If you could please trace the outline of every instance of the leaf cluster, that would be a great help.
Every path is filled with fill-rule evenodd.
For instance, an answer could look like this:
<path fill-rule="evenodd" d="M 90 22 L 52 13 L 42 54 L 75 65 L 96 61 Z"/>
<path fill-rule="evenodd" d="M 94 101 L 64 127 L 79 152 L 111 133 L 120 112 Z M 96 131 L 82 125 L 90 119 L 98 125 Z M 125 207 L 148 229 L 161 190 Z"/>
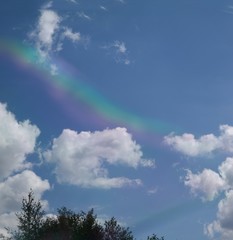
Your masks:
<path fill-rule="evenodd" d="M 46 216 L 42 208 L 41 202 L 34 199 L 34 195 L 31 190 L 26 198 L 23 198 L 22 203 L 21 212 L 16 214 L 18 221 L 18 229 L 12 233 L 12 237 L 8 238 L 0 237 L 0 239 L 13 240 L 133 240 L 135 239 L 130 229 L 120 225 L 114 217 L 102 224 L 98 221 L 97 216 L 92 209 L 86 213 L 82 211 L 78 213 L 76 213 L 66 207 L 58 208 L 57 215 L 50 217 Z M 152 236 L 147 238 L 147 240 L 164 240 L 164 238 L 158 238 L 154 233 Z"/>

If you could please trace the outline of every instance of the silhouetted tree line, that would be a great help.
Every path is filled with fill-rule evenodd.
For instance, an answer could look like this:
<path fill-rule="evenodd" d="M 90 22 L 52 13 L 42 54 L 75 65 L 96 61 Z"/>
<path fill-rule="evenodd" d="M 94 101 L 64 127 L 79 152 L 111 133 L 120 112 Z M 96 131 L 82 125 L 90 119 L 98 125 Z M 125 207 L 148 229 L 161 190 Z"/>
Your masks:
<path fill-rule="evenodd" d="M 16 214 L 18 221 L 18 226 L 16 231 L 10 231 L 11 237 L 0 236 L 0 239 L 9 240 L 136 240 L 128 227 L 127 228 L 120 225 L 114 217 L 102 224 L 97 221 L 97 215 L 95 215 L 93 209 L 86 213 L 82 211 L 80 213 L 76 213 L 64 207 L 58 209 L 57 215 L 49 218 L 42 209 L 41 202 L 35 200 L 33 192 L 31 190 L 26 198 L 23 198 L 22 203 L 21 212 Z M 159 238 L 154 234 L 151 236 L 147 237 L 147 240 L 164 240 L 164 237 Z"/>

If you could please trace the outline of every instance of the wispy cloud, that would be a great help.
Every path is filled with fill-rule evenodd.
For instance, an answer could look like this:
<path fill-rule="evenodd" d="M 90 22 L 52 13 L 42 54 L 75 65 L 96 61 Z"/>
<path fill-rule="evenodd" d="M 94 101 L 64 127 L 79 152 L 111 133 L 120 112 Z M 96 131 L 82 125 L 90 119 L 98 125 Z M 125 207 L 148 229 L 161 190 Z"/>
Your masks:
<path fill-rule="evenodd" d="M 78 42 L 81 40 L 81 34 L 78 32 L 73 32 L 72 29 L 71 29 L 67 27 L 65 27 L 65 29 L 63 33 L 63 36 L 71 40 L 73 43 Z"/>
<path fill-rule="evenodd" d="M 126 2 L 125 0 L 114 0 L 123 4 L 127 3 Z"/>
<path fill-rule="evenodd" d="M 226 6 L 228 7 L 222 11 L 228 14 L 233 14 L 233 6 L 232 5 L 228 5 L 230 6 Z"/>
<path fill-rule="evenodd" d="M 52 7 L 53 3 L 54 2 L 50 1 L 48 2 L 43 5 L 42 5 L 41 9 L 48 9 Z"/>
<path fill-rule="evenodd" d="M 29 37 L 35 46 L 39 54 L 40 58 L 40 62 L 44 62 L 50 60 L 51 60 L 51 54 L 53 54 L 63 50 L 63 43 L 65 39 L 67 39 L 76 44 L 79 43 L 86 47 L 87 47 L 90 41 L 90 37 L 82 36 L 80 32 L 73 31 L 71 28 L 62 24 L 63 19 L 57 12 L 53 10 L 48 8 L 52 6 L 52 2 L 50 2 L 43 6 L 40 11 L 40 15 L 38 20 L 36 24 L 35 30 L 29 33 Z M 52 62 L 50 66 L 51 74 L 53 75 L 57 74 L 57 66 Z M 88 17 L 86 14 L 85 16 L 87 19 Z"/>
<path fill-rule="evenodd" d="M 76 4 L 78 4 L 78 1 L 76 0 L 66 0 L 66 1 Z"/>
<path fill-rule="evenodd" d="M 158 192 L 158 188 L 156 187 L 157 188 L 150 189 L 147 191 L 148 195 L 153 195 L 157 193 Z"/>
<path fill-rule="evenodd" d="M 100 4 L 100 9 L 102 9 L 104 11 L 108 11 L 108 10 L 105 6 L 101 5 Z"/>
<path fill-rule="evenodd" d="M 79 12 L 78 15 L 80 18 L 90 21 L 92 20 L 92 18 L 83 12 Z"/>
<path fill-rule="evenodd" d="M 59 31 L 60 30 L 60 26 L 59 25 L 62 19 L 55 11 L 46 9 L 41 9 L 40 13 L 41 13 L 38 21 L 36 25 L 36 29 L 30 33 L 30 37 L 35 43 L 37 49 L 42 59 L 45 59 L 49 57 L 49 55 L 53 50 L 54 46 L 54 42 L 56 35 Z"/>
<path fill-rule="evenodd" d="M 117 40 L 113 42 L 113 43 L 105 45 L 102 48 L 106 50 L 108 54 L 112 55 L 116 62 L 118 63 L 122 63 L 126 65 L 129 65 L 131 63 L 129 58 L 128 55 L 128 51 L 126 47 L 126 44 L 123 42 Z"/>

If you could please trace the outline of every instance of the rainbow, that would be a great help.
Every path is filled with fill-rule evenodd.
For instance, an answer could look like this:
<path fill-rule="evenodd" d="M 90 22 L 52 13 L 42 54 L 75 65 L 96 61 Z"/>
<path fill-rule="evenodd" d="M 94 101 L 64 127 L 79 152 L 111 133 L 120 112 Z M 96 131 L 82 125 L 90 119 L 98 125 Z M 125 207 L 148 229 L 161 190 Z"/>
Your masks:
<path fill-rule="evenodd" d="M 2 40 L 0 42 L 0 55 L 5 54 L 11 57 L 16 65 L 23 68 L 28 68 L 32 71 L 34 71 L 51 84 L 61 91 L 71 95 L 75 99 L 84 103 L 89 106 L 90 109 L 105 119 L 138 131 L 144 131 L 155 132 L 158 134 L 166 134 L 178 128 L 154 119 L 142 118 L 121 107 L 119 107 L 113 104 L 96 90 L 85 82 L 81 80 L 79 75 L 76 69 L 67 63 L 58 58 L 58 60 L 52 59 L 44 61 L 39 61 L 40 57 L 35 49 L 31 47 L 23 45 L 11 40 Z M 50 68 L 52 64 L 56 65 L 58 70 L 57 74 L 53 75 Z"/>

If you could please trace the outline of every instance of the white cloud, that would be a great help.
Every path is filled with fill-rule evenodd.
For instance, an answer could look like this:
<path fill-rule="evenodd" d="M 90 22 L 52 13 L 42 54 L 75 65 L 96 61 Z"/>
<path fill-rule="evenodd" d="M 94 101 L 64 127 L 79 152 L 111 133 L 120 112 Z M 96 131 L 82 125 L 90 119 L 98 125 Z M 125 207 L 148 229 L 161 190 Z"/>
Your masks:
<path fill-rule="evenodd" d="M 59 14 L 55 11 L 51 9 L 52 3 L 53 2 L 49 2 L 49 3 L 43 6 L 40 10 L 40 15 L 35 28 L 29 35 L 30 38 L 33 42 L 38 53 L 39 58 L 38 62 L 48 65 L 52 75 L 57 74 L 57 66 L 53 62 L 49 63 L 51 60 L 51 54 L 57 52 L 61 51 L 63 48 L 63 43 L 64 39 L 68 39 L 74 43 L 80 42 L 85 47 L 89 44 L 90 38 L 86 36 L 81 36 L 80 32 L 75 32 L 70 28 L 66 26 L 62 25 L 62 17 L 58 15 Z M 91 18 L 82 12 L 82 17 L 87 19 Z"/>
<path fill-rule="evenodd" d="M 196 139 L 194 135 L 189 133 L 184 133 L 183 135 L 179 136 L 172 134 L 165 136 L 164 141 L 166 144 L 170 146 L 175 150 L 182 153 L 183 154 L 188 156 L 193 157 L 210 154 L 217 150 L 223 150 L 221 151 L 232 153 L 233 151 L 233 127 L 228 125 L 220 125 L 220 136 L 217 137 L 212 134 L 204 135 L 197 139 Z"/>
<path fill-rule="evenodd" d="M 124 4 L 125 4 L 125 0 L 116 0 L 116 1 L 121 3 Z"/>
<path fill-rule="evenodd" d="M 78 32 L 74 32 L 69 28 L 66 27 L 64 33 L 63 32 L 64 37 L 65 37 L 71 40 L 73 43 L 78 42 L 81 40 L 81 34 Z"/>
<path fill-rule="evenodd" d="M 6 228 L 10 227 L 11 230 L 16 229 L 18 222 L 17 224 L 16 212 L 12 212 L 8 213 L 0 214 L 0 237 L 1 235 L 1 234 L 5 237 L 9 237 L 11 236 L 9 232 L 8 232 Z M 1 240 L 1 237 L 0 238 Z"/>
<path fill-rule="evenodd" d="M 58 74 L 58 69 L 57 65 L 53 64 L 50 65 L 51 75 L 53 75 L 53 76 Z"/>
<path fill-rule="evenodd" d="M 107 129 L 103 131 L 89 132 L 84 132 L 78 133 L 69 129 L 65 129 L 59 137 L 53 140 L 53 144 L 51 150 L 48 150 L 44 155 L 47 160 L 56 164 L 55 172 L 59 183 L 67 183 L 77 185 L 84 187 L 113 188 L 119 188 L 128 185 L 140 185 L 142 180 L 136 179 L 130 179 L 123 177 L 110 178 L 107 167 L 108 164 L 113 165 L 121 165 L 135 168 L 139 166 L 153 166 L 153 161 L 143 159 L 141 149 L 140 151 L 140 146 L 135 143 L 130 135 L 125 128 L 118 128 L 114 129 Z"/>
<path fill-rule="evenodd" d="M 42 6 L 41 10 L 42 9 L 48 9 L 52 7 L 53 3 L 54 2 L 50 1 L 46 3 Z"/>
<path fill-rule="evenodd" d="M 153 195 L 157 193 L 158 192 L 158 188 L 156 187 L 152 189 L 150 189 L 147 191 L 148 195 Z"/>
<path fill-rule="evenodd" d="M 117 40 L 112 43 L 104 46 L 102 48 L 108 51 L 109 54 L 113 55 L 114 58 L 117 63 L 125 63 L 123 64 L 127 65 L 131 63 L 129 58 L 128 55 L 128 51 L 124 42 L 121 42 Z"/>
<path fill-rule="evenodd" d="M 87 20 L 90 21 L 92 20 L 92 18 L 83 12 L 79 12 L 78 15 L 79 17 Z"/>
<path fill-rule="evenodd" d="M 228 125 L 221 125 L 220 127 L 220 131 L 221 135 L 220 135 L 219 139 L 221 143 L 221 149 L 228 152 L 233 153 L 233 127 Z"/>
<path fill-rule="evenodd" d="M 101 5 L 100 8 L 101 9 L 104 11 L 108 11 L 108 9 L 104 6 Z"/>
<path fill-rule="evenodd" d="M 204 233 L 209 236 L 209 237 L 214 238 L 216 234 L 220 234 L 222 240 L 232 240 L 233 238 L 233 203 L 232 205 L 233 199 L 233 190 L 230 190 L 226 192 L 226 194 L 225 198 L 220 201 L 218 205 L 217 220 L 216 220 L 209 224 L 205 226 Z"/>
<path fill-rule="evenodd" d="M 0 183 L 0 193 L 1 191 L 0 198 L 0 233 L 6 235 L 5 227 L 9 227 L 13 230 L 17 225 L 17 221 L 15 213 L 20 210 L 21 206 L 22 199 L 27 196 L 30 189 L 33 189 L 34 194 L 36 199 L 40 200 L 42 204 L 45 208 L 48 207 L 48 202 L 41 199 L 42 195 L 45 191 L 50 189 L 49 181 L 43 180 L 33 172 L 29 170 L 22 171 L 23 172 L 8 178 L 5 181 Z"/>
<path fill-rule="evenodd" d="M 226 197 L 219 202 L 218 207 L 218 211 L 217 216 L 219 221 L 222 228 L 227 229 L 233 230 L 233 194 L 233 190 L 230 190 L 226 192 Z"/>
<path fill-rule="evenodd" d="M 228 186 L 229 187 L 233 187 L 233 158 L 227 158 L 219 167 L 219 172 L 221 176 L 224 180 Z"/>
<path fill-rule="evenodd" d="M 116 51 L 123 54 L 126 53 L 127 50 L 124 42 L 115 41 L 113 45 L 113 47 L 114 47 L 118 50 Z"/>
<path fill-rule="evenodd" d="M 28 192 L 32 189 L 36 198 L 41 200 L 41 197 L 44 191 L 49 190 L 50 188 L 49 182 L 47 180 L 43 180 L 32 171 L 30 170 L 24 170 L 23 172 L 7 178 L 6 180 L 0 183 L 0 193 L 1 191 L 0 200 L 0 214 L 13 211 L 16 211 L 20 209 L 21 203 L 23 197 L 27 196 Z M 46 208 L 47 203 L 45 200 L 43 203 Z"/>
<path fill-rule="evenodd" d="M 176 136 L 172 134 L 165 137 L 164 140 L 166 144 L 171 146 L 171 147 L 177 151 L 182 153 L 188 156 L 194 157 L 200 155 L 210 154 L 211 153 L 215 150 L 220 147 L 220 143 L 218 138 L 217 138 L 212 134 L 205 135 L 199 138 L 200 139 L 195 139 L 194 135 L 186 133 L 181 136 Z"/>
<path fill-rule="evenodd" d="M 24 169 L 30 166 L 30 165 L 26 160 L 27 155 L 34 152 L 35 144 L 36 144 L 36 140 L 40 133 L 40 130 L 36 126 L 31 124 L 29 120 L 24 121 L 19 123 L 15 118 L 15 117 L 12 113 L 8 111 L 5 104 L 0 103 L 0 166 L 1 164 L 0 173 L 0 180 L 6 178 L 14 172 Z"/>
<path fill-rule="evenodd" d="M 218 172 L 213 171 L 210 169 L 205 169 L 200 173 L 194 174 L 188 170 L 184 183 L 190 189 L 193 194 L 198 195 L 204 200 L 213 200 L 221 192 L 225 192 L 225 197 L 219 202 L 218 207 L 217 218 L 212 223 L 205 225 L 204 232 L 207 235 L 211 238 L 215 239 L 216 234 L 222 236 L 217 239 L 228 240 L 233 239 L 233 204 L 232 206 L 233 198 L 233 158 L 227 158 L 218 168 Z"/>
<path fill-rule="evenodd" d="M 200 173 L 194 174 L 189 170 L 187 170 L 187 174 L 184 181 L 184 184 L 190 188 L 192 193 L 196 195 L 201 195 L 202 199 L 205 200 L 212 200 L 222 191 L 228 190 L 232 188 L 233 188 L 233 158 L 226 158 L 226 159 L 218 168 L 219 172 L 218 173 L 210 169 L 205 169 Z"/>
<path fill-rule="evenodd" d="M 37 49 L 42 59 L 48 58 L 49 55 L 53 48 L 54 40 L 56 34 L 59 30 L 59 25 L 61 21 L 61 18 L 55 11 L 47 9 L 41 9 L 41 13 L 38 21 L 36 29 L 30 35 L 35 41 Z"/>
<path fill-rule="evenodd" d="M 184 184 L 190 188 L 192 193 L 195 195 L 201 195 L 202 200 L 207 200 L 209 201 L 214 199 L 219 193 L 225 189 L 225 182 L 218 173 L 215 172 L 209 169 L 204 169 L 202 173 L 194 174 L 190 171 L 188 170 L 184 183 Z"/>
<path fill-rule="evenodd" d="M 69 1 L 75 4 L 77 4 L 79 3 L 75 0 L 67 0 L 65 1 Z"/>

